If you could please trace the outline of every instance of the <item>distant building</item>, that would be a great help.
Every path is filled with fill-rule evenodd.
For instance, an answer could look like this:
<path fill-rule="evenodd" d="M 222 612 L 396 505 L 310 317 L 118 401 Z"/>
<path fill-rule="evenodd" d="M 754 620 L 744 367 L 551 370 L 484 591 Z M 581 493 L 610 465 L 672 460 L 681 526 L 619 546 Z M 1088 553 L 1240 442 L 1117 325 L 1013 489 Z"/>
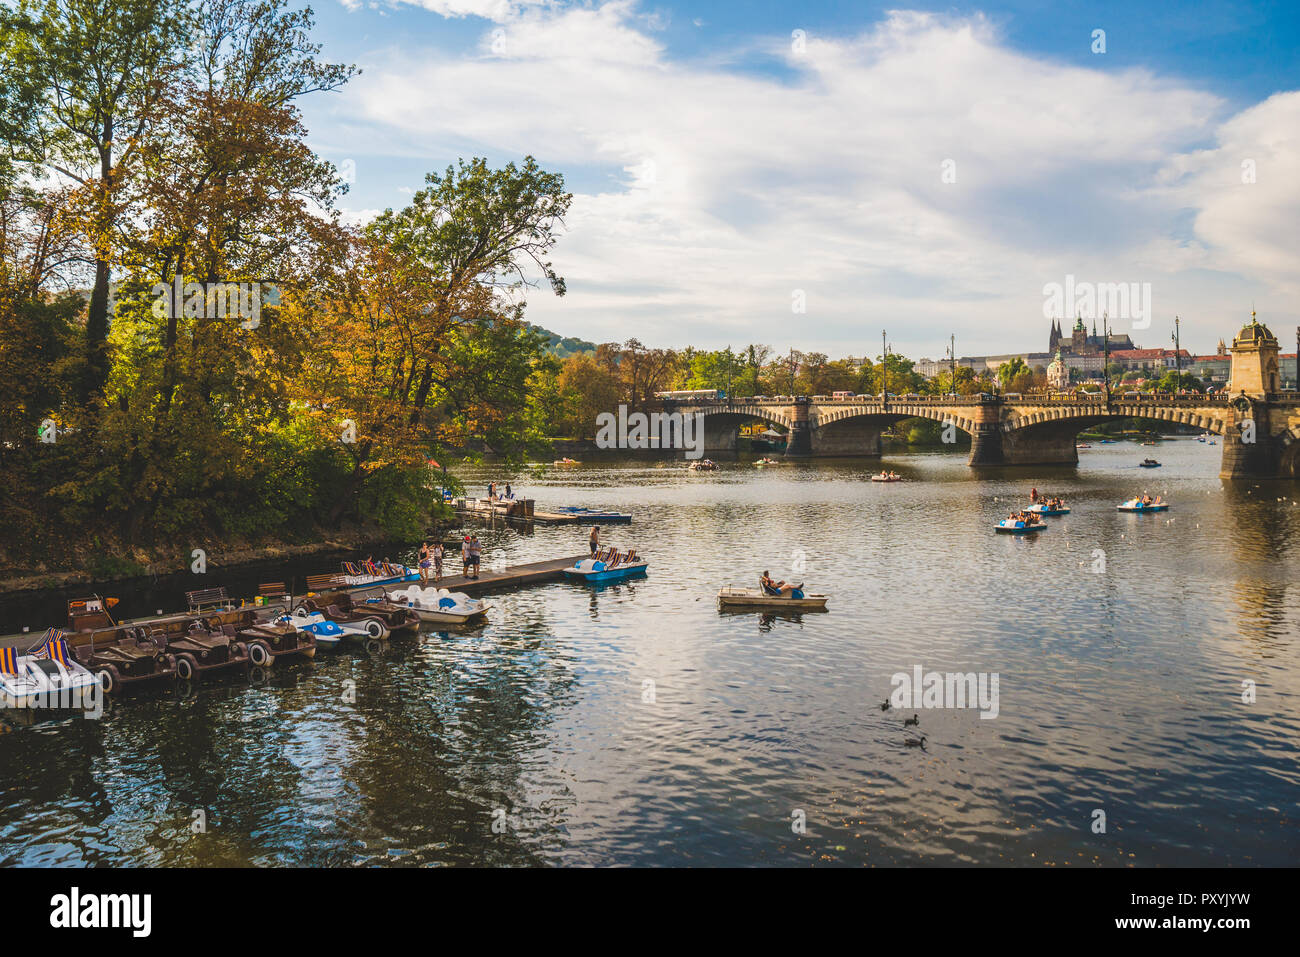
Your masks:
<path fill-rule="evenodd" d="M 1070 370 L 1063 360 L 1059 348 L 1053 360 L 1048 366 L 1046 371 L 1047 383 L 1048 388 L 1057 391 L 1063 391 L 1068 389 L 1070 384 Z"/>
<path fill-rule="evenodd" d="M 1092 335 L 1088 333 L 1081 316 L 1076 322 L 1069 337 L 1063 335 L 1059 321 L 1053 319 L 1049 337 L 1049 354 L 1059 351 L 1065 356 L 1090 356 L 1103 355 L 1107 349 L 1106 337 L 1098 334 L 1094 319 Z M 1111 333 L 1109 337 L 1109 348 L 1112 353 L 1117 350 L 1128 350 L 1136 348 L 1129 336 Z"/>

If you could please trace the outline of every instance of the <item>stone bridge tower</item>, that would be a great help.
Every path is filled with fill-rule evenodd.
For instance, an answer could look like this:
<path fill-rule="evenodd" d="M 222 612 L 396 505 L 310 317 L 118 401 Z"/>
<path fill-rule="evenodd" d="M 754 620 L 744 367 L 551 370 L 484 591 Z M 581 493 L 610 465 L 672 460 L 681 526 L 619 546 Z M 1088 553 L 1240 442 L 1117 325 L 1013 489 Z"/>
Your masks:
<path fill-rule="evenodd" d="M 1279 468 L 1279 449 L 1273 440 L 1269 412 L 1269 397 L 1280 390 L 1278 341 L 1266 326 L 1258 323 L 1253 310 L 1251 320 L 1233 340 L 1231 350 L 1232 357 L 1228 391 L 1231 396 L 1231 409 L 1226 426 L 1220 476 L 1226 478 L 1275 475 Z"/>

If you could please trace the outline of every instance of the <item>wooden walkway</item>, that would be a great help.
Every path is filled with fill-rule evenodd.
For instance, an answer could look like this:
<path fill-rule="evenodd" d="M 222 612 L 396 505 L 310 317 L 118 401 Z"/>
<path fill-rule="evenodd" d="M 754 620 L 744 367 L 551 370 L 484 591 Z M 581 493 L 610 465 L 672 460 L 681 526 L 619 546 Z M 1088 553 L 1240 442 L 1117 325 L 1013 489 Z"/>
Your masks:
<path fill-rule="evenodd" d="M 477 595 L 494 589 L 559 580 L 563 578 L 563 569 L 573 566 L 577 561 L 590 557 L 589 552 L 575 556 L 507 567 L 503 572 L 492 572 L 487 565 L 481 566 L 478 578 L 469 578 L 459 575 L 446 575 L 436 584 L 431 577 L 427 584 L 452 591 L 461 591 L 471 595 Z M 444 560 L 444 571 L 461 567 L 459 551 L 454 555 L 449 554 Z M 420 582 L 416 581 L 383 587 L 390 590 L 404 588 Z M 361 591 L 377 586 L 362 586 L 355 590 Z"/>

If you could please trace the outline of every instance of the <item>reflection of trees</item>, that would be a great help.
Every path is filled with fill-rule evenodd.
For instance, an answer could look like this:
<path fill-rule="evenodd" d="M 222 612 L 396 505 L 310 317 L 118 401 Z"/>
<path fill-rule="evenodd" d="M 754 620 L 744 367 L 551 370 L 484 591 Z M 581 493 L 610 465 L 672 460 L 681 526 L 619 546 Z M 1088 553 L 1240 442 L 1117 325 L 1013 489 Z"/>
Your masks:
<path fill-rule="evenodd" d="M 386 845 L 411 850 L 406 858 L 375 858 L 375 863 L 464 863 L 469 864 L 542 863 L 546 849 L 559 846 L 566 805 L 562 795 L 549 795 L 540 807 L 527 791 L 528 755 L 546 744 L 545 730 L 552 712 L 574 700 L 574 675 L 556 662 L 555 648 L 540 620 L 522 620 L 519 636 L 497 635 L 487 641 L 450 633 L 451 653 L 444 654 L 443 640 L 425 635 L 419 648 L 398 650 L 405 660 L 399 677 L 390 660 L 360 660 L 355 667 L 358 707 L 364 719 L 355 725 L 349 763 L 342 771 L 370 833 L 382 834 Z M 493 810 L 504 808 L 508 827 L 503 834 L 492 833 Z"/>

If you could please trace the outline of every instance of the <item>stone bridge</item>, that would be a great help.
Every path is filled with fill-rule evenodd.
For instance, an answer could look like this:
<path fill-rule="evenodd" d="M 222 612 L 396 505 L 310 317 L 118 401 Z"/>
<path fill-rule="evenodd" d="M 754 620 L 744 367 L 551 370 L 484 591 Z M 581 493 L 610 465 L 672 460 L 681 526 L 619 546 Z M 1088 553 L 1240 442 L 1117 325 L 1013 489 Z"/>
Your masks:
<path fill-rule="evenodd" d="M 1150 393 L 995 396 L 902 396 L 885 400 L 868 396 L 839 399 L 799 396 L 698 403 L 669 403 L 670 410 L 703 414 L 706 452 L 735 451 L 740 424 L 758 419 L 788 430 L 787 456 L 881 455 L 881 433 L 898 421 L 915 416 L 945 423 L 971 437 L 970 466 L 1077 464 L 1077 434 L 1103 422 L 1135 418 L 1174 423 L 1224 436 L 1222 474 L 1226 477 L 1297 476 L 1300 463 L 1300 392 L 1248 394 L 1243 391 L 1236 396 Z"/>

